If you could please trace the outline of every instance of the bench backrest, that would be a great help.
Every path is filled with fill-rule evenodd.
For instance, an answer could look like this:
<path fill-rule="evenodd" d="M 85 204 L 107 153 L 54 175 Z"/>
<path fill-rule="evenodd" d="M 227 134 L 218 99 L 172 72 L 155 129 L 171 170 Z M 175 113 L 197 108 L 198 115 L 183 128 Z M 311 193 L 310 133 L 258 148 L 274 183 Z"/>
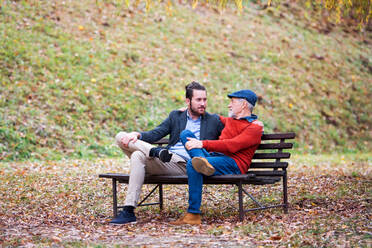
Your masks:
<path fill-rule="evenodd" d="M 282 151 L 285 149 L 292 149 L 293 143 L 286 141 L 286 140 L 295 138 L 295 133 L 275 133 L 273 134 L 263 134 L 261 138 L 261 143 L 255 153 L 253 157 L 252 162 L 250 166 L 250 170 L 252 169 L 269 168 L 287 168 L 288 162 L 281 161 L 281 159 L 286 159 L 290 158 L 290 153 Z"/>
<path fill-rule="evenodd" d="M 255 169 L 263 169 L 272 168 L 276 169 L 281 168 L 287 168 L 288 162 L 281 161 L 281 159 L 286 159 L 290 158 L 290 153 L 282 151 L 285 149 L 292 149 L 293 143 L 286 141 L 286 140 L 295 138 L 295 133 L 283 133 L 263 134 L 261 138 L 261 143 L 253 157 L 252 162 L 250 166 L 250 170 Z M 168 144 L 168 139 L 162 139 L 153 143 L 160 145 Z"/>

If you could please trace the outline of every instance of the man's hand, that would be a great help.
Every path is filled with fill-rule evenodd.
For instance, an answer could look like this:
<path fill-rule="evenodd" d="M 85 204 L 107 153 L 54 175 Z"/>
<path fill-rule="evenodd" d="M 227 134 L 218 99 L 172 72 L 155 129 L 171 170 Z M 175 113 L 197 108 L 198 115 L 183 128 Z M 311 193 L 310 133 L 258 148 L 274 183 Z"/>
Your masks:
<path fill-rule="evenodd" d="M 120 141 L 121 142 L 123 146 L 128 147 L 129 142 L 131 142 L 135 143 L 138 139 L 140 135 L 140 133 L 136 132 L 131 132 L 124 136 L 123 137 Z"/>
<path fill-rule="evenodd" d="M 187 138 L 188 140 L 188 142 L 186 142 L 185 146 L 187 150 L 190 150 L 196 148 L 202 148 L 203 146 L 203 145 L 202 141 L 198 140 L 194 138 Z"/>

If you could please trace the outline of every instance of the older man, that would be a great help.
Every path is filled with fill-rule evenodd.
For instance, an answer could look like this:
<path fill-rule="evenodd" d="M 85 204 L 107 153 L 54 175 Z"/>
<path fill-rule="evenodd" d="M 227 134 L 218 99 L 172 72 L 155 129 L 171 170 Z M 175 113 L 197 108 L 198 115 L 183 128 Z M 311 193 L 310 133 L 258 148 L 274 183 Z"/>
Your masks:
<path fill-rule="evenodd" d="M 182 130 L 187 130 L 197 138 L 202 140 L 206 139 L 211 140 L 218 138 L 224 126 L 217 115 L 210 114 L 205 111 L 207 104 L 207 93 L 205 87 L 195 81 L 185 87 L 186 91 L 186 102 L 188 107 L 186 111 L 175 110 L 170 113 L 167 119 L 154 129 L 146 132 L 130 132 L 132 133 L 121 132 L 116 135 L 116 142 L 126 155 L 130 156 L 130 175 L 128 188 L 123 211 L 109 223 L 116 224 L 124 224 L 137 221 L 134 210 L 138 202 L 145 175 L 159 175 L 163 174 L 170 175 L 182 175 L 186 174 L 186 162 L 190 158 L 183 145 L 180 140 L 180 134 Z M 172 156 L 161 156 L 150 143 L 154 142 L 164 137 L 169 134 L 169 144 L 168 148 L 171 154 L 166 150 L 163 151 Z"/>
<path fill-rule="evenodd" d="M 181 134 L 181 141 L 185 146 L 192 160 L 188 160 L 187 169 L 189 192 L 189 207 L 185 216 L 172 223 L 177 225 L 188 224 L 201 224 L 200 210 L 202 195 L 203 177 L 206 176 L 232 174 L 246 174 L 248 170 L 253 156 L 260 143 L 263 130 L 263 125 L 252 112 L 257 100 L 256 94 L 250 90 L 241 90 L 228 95 L 231 100 L 228 106 L 229 110 L 229 118 L 220 116 L 220 119 L 225 126 L 218 140 L 197 140 L 191 132 L 184 130 Z"/>

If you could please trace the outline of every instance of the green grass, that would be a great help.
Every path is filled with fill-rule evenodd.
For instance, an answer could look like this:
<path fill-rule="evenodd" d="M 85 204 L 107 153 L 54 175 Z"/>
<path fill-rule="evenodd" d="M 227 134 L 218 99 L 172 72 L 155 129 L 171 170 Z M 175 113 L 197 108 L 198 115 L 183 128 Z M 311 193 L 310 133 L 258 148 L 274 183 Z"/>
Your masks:
<path fill-rule="evenodd" d="M 336 28 L 328 35 L 321 34 L 305 19 L 301 19 L 284 8 L 258 11 L 247 7 L 241 16 L 228 10 L 221 15 L 207 9 L 190 10 L 188 6 L 174 5 L 172 16 L 168 15 L 164 7 L 154 6 L 147 14 L 139 7 L 133 11 L 122 5 L 84 0 L 67 2 L 53 1 L 36 2 L 18 1 L 2 1 L 0 13 L 0 121 L 0 159 L 5 161 L 22 160 L 56 160 L 64 158 L 118 157 L 120 152 L 113 144 L 113 136 L 120 130 L 147 130 L 154 127 L 167 117 L 170 110 L 184 106 L 184 86 L 193 80 L 199 81 L 207 86 L 209 98 L 208 111 L 227 115 L 227 93 L 247 87 L 257 92 L 261 99 L 255 111 L 264 123 L 266 132 L 280 132 L 293 131 L 297 133 L 295 144 L 297 152 L 319 153 L 324 152 L 341 152 L 352 153 L 371 150 L 371 83 L 370 34 L 348 34 Z"/>

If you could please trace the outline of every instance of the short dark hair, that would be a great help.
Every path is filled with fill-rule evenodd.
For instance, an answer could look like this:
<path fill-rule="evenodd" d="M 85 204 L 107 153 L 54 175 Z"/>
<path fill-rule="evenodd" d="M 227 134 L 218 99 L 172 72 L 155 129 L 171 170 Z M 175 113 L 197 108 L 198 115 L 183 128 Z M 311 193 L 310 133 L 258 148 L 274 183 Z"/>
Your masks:
<path fill-rule="evenodd" d="M 186 94 L 186 98 L 190 99 L 191 100 L 193 96 L 193 90 L 201 90 L 206 91 L 206 88 L 202 85 L 199 83 L 195 81 L 192 81 L 191 83 L 185 86 Z"/>

